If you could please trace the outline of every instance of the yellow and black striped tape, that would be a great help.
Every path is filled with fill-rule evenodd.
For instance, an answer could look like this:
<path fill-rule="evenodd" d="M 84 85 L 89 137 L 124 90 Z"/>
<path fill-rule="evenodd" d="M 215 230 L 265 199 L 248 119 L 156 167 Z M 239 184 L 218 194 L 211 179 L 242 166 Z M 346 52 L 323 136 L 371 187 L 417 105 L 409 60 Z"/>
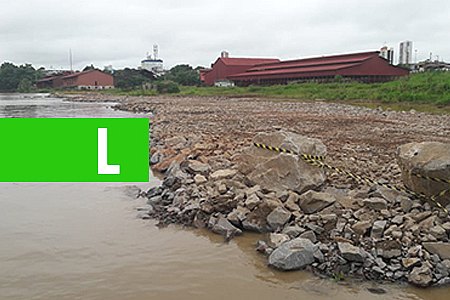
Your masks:
<path fill-rule="evenodd" d="M 396 191 L 405 193 L 413 197 L 417 198 L 428 199 L 432 201 L 436 206 L 448 214 L 448 210 L 440 203 L 436 200 L 450 192 L 450 189 L 441 191 L 440 193 L 431 197 L 427 197 L 425 194 L 417 193 L 409 189 L 397 187 L 391 184 L 381 183 L 369 178 L 363 177 L 353 173 L 346 170 L 341 169 L 337 167 L 326 164 L 323 156 L 318 156 L 306 154 L 301 154 L 294 151 L 283 148 L 275 147 L 259 143 L 254 143 L 254 146 L 260 148 L 280 153 L 284 153 L 289 154 L 296 155 L 300 157 L 306 162 L 310 164 L 315 166 L 325 168 L 337 172 L 337 173 L 346 175 L 352 178 L 358 182 L 371 185 L 378 185 Z"/>
<path fill-rule="evenodd" d="M 425 179 L 428 180 L 437 182 L 442 183 L 450 184 L 450 179 L 445 179 L 433 177 L 427 176 L 417 173 L 413 173 L 413 175 L 419 178 Z"/>
<path fill-rule="evenodd" d="M 280 153 L 283 153 L 295 155 L 299 155 L 303 156 L 304 159 L 308 159 L 322 161 L 325 159 L 323 156 L 318 156 L 306 154 L 300 154 L 296 152 L 285 148 L 275 147 L 272 146 L 259 143 L 254 143 L 254 145 L 255 147 Z"/>

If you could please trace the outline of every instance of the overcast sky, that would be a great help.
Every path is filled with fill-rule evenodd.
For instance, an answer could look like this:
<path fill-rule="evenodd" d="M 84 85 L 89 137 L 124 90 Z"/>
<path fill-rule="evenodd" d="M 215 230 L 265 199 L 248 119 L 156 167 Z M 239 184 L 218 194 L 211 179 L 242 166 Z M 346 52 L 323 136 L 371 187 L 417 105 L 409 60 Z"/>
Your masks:
<path fill-rule="evenodd" d="M 377 50 L 385 43 L 395 49 L 397 58 L 399 41 L 412 40 L 419 60 L 429 57 L 430 52 L 450 62 L 450 0 L 380 0 L 374 1 L 352 0 L 329 1 L 321 0 L 224 0 L 220 1 L 206 0 L 41 0 L 0 0 L 0 62 L 9 61 L 17 64 L 30 63 L 37 67 L 69 68 L 69 49 L 72 49 L 75 69 L 92 64 L 101 68 L 112 64 L 114 68 L 137 67 L 154 44 L 158 44 L 160 55 L 166 68 L 183 63 L 207 66 L 216 59 L 222 50 L 230 51 L 230 56 L 259 57 L 275 57 L 284 59 L 367 50 Z"/>

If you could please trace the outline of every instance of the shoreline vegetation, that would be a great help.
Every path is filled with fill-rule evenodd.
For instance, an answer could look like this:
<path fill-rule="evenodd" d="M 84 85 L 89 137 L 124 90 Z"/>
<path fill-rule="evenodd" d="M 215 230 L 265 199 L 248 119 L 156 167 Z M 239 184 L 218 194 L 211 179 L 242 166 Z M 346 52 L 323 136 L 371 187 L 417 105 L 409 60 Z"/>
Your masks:
<path fill-rule="evenodd" d="M 343 78 L 336 78 L 336 82 L 330 83 L 294 83 L 286 85 L 235 87 L 212 87 L 190 86 L 180 86 L 179 92 L 169 94 L 176 96 L 198 97 L 216 97 L 220 96 L 237 98 L 242 97 L 250 97 L 267 98 L 276 101 L 321 101 L 343 103 L 371 108 L 381 108 L 386 110 L 405 111 L 412 110 L 437 114 L 450 114 L 450 72 L 430 72 L 428 73 L 412 74 L 407 78 L 401 78 L 392 82 L 370 84 L 353 82 L 340 82 Z M 97 91 L 102 94 L 124 96 L 156 96 L 164 94 L 152 89 L 135 89 L 131 90 L 115 89 L 111 90 Z M 72 93 L 79 94 L 81 91 L 63 91 L 63 93 Z"/>

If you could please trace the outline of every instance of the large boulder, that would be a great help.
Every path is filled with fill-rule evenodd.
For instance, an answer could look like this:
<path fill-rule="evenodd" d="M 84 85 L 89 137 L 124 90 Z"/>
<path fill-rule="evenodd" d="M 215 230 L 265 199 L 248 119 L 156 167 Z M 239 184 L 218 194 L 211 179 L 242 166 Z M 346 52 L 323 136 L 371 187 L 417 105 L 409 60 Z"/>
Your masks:
<path fill-rule="evenodd" d="M 435 142 L 423 142 L 421 143 L 411 143 L 400 146 L 397 151 L 397 159 L 402 172 L 402 178 L 405 185 L 410 189 L 418 193 L 422 193 L 429 196 L 435 195 L 442 191 L 450 188 L 449 183 L 442 183 L 423 178 L 420 178 L 414 175 L 415 174 L 448 180 L 450 177 L 450 144 Z M 437 199 L 441 204 L 446 205 L 450 204 L 450 193 L 447 193 L 446 195 Z"/>
<path fill-rule="evenodd" d="M 281 244 L 281 246 L 274 250 L 269 257 L 269 265 L 274 267 L 285 271 L 292 270 L 301 269 L 313 263 L 315 259 L 314 258 L 314 254 L 319 248 L 310 241 L 311 240 L 300 238 L 295 239 Z"/>
<path fill-rule="evenodd" d="M 239 156 L 240 166 L 240 171 L 246 175 L 251 182 L 269 190 L 279 191 L 292 190 L 301 193 L 307 190 L 319 187 L 324 183 L 326 178 L 323 170 L 306 162 L 298 156 L 257 148 L 252 145 Z M 254 143 L 259 143 L 277 147 L 285 148 L 300 153 L 324 156 L 326 155 L 326 147 L 320 140 L 299 135 L 294 133 L 281 131 L 269 133 L 259 133 L 253 140 Z"/>
<path fill-rule="evenodd" d="M 408 280 L 410 283 L 419 287 L 428 287 L 432 282 L 433 276 L 432 278 L 432 273 L 431 268 L 427 265 L 426 264 L 420 267 L 415 267 L 410 273 L 408 277 Z"/>

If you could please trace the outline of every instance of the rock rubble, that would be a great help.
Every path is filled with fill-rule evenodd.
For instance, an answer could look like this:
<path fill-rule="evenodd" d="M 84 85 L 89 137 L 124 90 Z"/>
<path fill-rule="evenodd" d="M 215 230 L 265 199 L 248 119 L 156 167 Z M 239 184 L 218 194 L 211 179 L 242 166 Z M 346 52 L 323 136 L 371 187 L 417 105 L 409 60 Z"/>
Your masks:
<path fill-rule="evenodd" d="M 177 223 L 211 230 L 222 235 L 228 240 L 244 231 L 267 233 L 267 238 L 258 242 L 257 250 L 267 256 L 269 265 L 282 270 L 307 269 L 330 276 L 341 274 L 372 280 L 403 281 L 422 287 L 450 283 L 448 251 L 450 217 L 431 204 L 414 199 L 407 195 L 377 186 L 361 186 L 351 179 L 310 165 L 291 155 L 274 153 L 250 146 L 252 142 L 265 143 L 315 155 L 330 155 L 332 164 L 357 174 L 393 184 L 401 183 L 401 170 L 393 159 L 397 146 L 412 141 L 424 141 L 431 138 L 435 141 L 449 143 L 449 117 L 365 109 L 330 103 L 276 103 L 257 99 L 191 98 L 155 98 L 133 101 L 120 105 L 120 109 L 143 112 L 153 111 L 151 161 L 153 170 L 163 172 L 165 176 L 162 186 L 150 189 L 146 194 L 150 208 L 145 214 L 159 220 L 161 224 Z M 301 134 L 291 133 L 286 127 Z M 301 125 L 293 121 L 302 119 Z M 415 124 L 406 130 L 407 124 Z"/>

